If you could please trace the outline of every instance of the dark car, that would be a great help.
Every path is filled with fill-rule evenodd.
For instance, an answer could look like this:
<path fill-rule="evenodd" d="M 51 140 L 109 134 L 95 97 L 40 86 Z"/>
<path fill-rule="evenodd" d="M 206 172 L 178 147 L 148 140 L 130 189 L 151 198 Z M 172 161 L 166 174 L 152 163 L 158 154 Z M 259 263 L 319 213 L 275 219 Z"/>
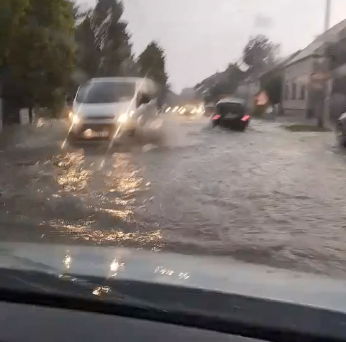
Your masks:
<path fill-rule="evenodd" d="M 247 114 L 245 102 L 242 99 L 225 99 L 221 100 L 216 104 L 214 113 L 212 116 L 212 127 L 219 126 L 242 131 L 245 131 L 248 125 L 251 117 Z"/>
<path fill-rule="evenodd" d="M 338 144 L 342 147 L 346 147 L 346 112 L 345 111 L 340 117 L 337 122 L 336 128 L 336 132 Z"/>

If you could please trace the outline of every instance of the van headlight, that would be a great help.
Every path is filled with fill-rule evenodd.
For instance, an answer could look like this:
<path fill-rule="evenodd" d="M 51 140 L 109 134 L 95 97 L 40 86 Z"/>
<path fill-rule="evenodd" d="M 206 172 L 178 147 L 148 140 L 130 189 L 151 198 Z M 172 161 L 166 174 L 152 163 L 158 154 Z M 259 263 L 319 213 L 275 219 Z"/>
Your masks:
<path fill-rule="evenodd" d="M 80 120 L 79 116 L 72 112 L 70 112 L 69 115 L 69 120 L 70 120 L 72 124 L 77 124 L 81 121 Z"/>
<path fill-rule="evenodd" d="M 117 121 L 117 122 L 121 123 L 125 123 L 128 119 L 128 114 L 124 113 L 120 115 Z"/>

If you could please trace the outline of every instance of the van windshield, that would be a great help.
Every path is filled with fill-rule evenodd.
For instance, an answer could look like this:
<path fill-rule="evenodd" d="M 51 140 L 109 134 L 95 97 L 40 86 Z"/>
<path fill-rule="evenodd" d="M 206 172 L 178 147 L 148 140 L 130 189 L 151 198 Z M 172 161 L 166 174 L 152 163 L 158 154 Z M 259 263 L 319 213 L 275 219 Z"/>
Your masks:
<path fill-rule="evenodd" d="M 135 93 L 135 84 L 128 82 L 95 82 L 93 83 L 89 83 L 83 86 L 81 86 L 77 94 L 76 102 L 81 103 L 94 103 L 92 104 L 101 103 L 106 103 L 123 102 L 130 101 L 134 97 Z"/>

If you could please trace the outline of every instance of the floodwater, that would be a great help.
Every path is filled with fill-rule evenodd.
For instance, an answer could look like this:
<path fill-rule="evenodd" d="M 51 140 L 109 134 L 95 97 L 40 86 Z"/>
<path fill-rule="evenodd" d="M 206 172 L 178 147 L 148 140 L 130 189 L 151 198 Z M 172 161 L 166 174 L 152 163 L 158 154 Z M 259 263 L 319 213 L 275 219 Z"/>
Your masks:
<path fill-rule="evenodd" d="M 332 133 L 293 133 L 285 131 L 276 123 L 253 121 L 245 133 L 209 128 L 207 118 L 190 119 L 165 115 L 157 124 L 146 128 L 134 138 L 122 137 L 109 148 L 107 143 L 90 142 L 61 148 L 67 130 L 61 122 L 46 123 L 41 127 L 20 128 L 0 153 L 2 171 L 0 179 L 0 237 L 2 241 L 16 241 L 116 246 L 124 246 L 147 249 L 157 252 L 168 251 L 186 254 L 218 255 L 239 260 L 293 269 L 346 276 L 346 158 L 336 147 Z"/>

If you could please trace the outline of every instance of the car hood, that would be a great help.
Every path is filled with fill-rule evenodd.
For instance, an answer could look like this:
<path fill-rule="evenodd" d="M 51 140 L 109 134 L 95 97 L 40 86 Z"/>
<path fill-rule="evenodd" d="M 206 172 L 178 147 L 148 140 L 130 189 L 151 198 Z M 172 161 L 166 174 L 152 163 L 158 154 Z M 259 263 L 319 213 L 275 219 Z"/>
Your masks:
<path fill-rule="evenodd" d="M 197 257 L 174 254 L 120 248 L 104 247 L 91 247 L 56 245 L 16 243 L 1 243 L 0 248 L 0 268 L 41 272 L 57 275 L 68 274 L 106 278 L 122 279 L 181 286 L 218 291 L 229 293 L 318 307 L 346 312 L 346 281 L 313 274 L 307 274 L 238 262 L 228 258 Z"/>
<path fill-rule="evenodd" d="M 118 115 L 129 112 L 133 110 L 135 105 L 134 101 L 127 101 L 129 102 L 124 102 L 105 104 L 85 104 L 73 103 L 73 112 L 81 116 L 107 116 Z"/>

